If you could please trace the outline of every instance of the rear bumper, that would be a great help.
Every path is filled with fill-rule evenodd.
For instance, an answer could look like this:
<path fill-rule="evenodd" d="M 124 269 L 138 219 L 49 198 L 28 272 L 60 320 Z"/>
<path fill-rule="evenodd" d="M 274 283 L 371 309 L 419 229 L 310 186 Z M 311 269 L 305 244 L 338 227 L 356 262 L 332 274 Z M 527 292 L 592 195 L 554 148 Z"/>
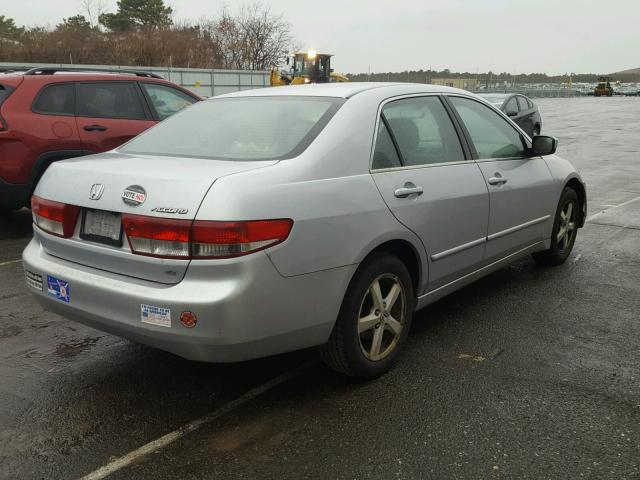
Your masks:
<path fill-rule="evenodd" d="M 337 316 L 344 292 L 356 266 L 350 266 L 294 277 L 281 277 L 264 252 L 229 261 L 193 263 L 180 283 L 172 285 L 160 284 L 101 271 L 56 258 L 46 253 L 38 241 L 34 238 L 23 253 L 24 270 L 43 276 L 43 286 L 40 290 L 30 284 L 30 288 L 45 308 L 67 318 L 116 335 L 171 352 L 187 359 L 212 362 L 235 362 L 320 345 L 327 340 Z M 141 304 L 169 309 L 171 326 L 167 327 L 142 323 Z M 57 299 L 47 293 L 47 274 L 69 283 L 70 303 Z M 199 324 L 189 330 L 180 323 L 179 316 L 184 310 L 197 314 Z"/>
<path fill-rule="evenodd" d="M 12 184 L 0 179 L 0 211 L 5 210 L 13 210 L 28 206 L 30 194 L 30 184 Z"/>

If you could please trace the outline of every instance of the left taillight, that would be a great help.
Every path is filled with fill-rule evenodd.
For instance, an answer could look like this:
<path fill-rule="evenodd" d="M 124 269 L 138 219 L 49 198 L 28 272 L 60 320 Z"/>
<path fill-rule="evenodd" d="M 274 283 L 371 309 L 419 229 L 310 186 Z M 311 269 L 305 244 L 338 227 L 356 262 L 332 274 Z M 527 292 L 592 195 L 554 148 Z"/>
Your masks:
<path fill-rule="evenodd" d="M 72 237 L 81 207 L 43 199 L 34 195 L 31 199 L 31 206 L 34 223 L 43 230 L 51 234 L 64 238 Z"/>
<path fill-rule="evenodd" d="M 294 222 L 290 219 L 239 221 L 228 222 L 220 221 L 192 221 L 123 214 L 122 221 L 132 252 L 141 255 L 163 258 L 188 259 L 217 259 L 238 257 L 259 251 L 285 241 L 291 230 Z"/>

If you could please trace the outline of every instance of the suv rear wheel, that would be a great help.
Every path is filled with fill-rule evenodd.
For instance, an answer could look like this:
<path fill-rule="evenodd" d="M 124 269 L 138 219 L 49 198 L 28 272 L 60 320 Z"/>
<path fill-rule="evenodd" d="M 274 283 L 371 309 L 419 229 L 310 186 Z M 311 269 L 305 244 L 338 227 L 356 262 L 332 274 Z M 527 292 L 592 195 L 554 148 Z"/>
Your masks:
<path fill-rule="evenodd" d="M 323 360 L 333 369 L 347 375 L 364 379 L 374 378 L 384 373 L 392 367 L 404 345 L 410 328 L 414 306 L 414 294 L 410 275 L 404 263 L 394 256 L 384 253 L 377 253 L 368 258 L 358 269 L 348 288 L 335 325 L 328 342 L 320 348 Z"/>

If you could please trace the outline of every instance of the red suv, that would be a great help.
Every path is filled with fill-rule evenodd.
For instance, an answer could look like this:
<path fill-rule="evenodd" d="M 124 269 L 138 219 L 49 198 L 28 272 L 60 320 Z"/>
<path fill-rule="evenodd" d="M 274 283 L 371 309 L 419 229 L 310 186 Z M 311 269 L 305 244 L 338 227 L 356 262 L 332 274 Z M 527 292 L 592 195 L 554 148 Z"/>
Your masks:
<path fill-rule="evenodd" d="M 43 172 L 54 161 L 110 150 L 122 144 L 158 122 L 202 98 L 154 74 L 134 71 L 121 71 L 112 74 L 105 71 L 38 68 L 19 74 L 0 74 L 0 212 L 28 206 L 31 194 Z"/>

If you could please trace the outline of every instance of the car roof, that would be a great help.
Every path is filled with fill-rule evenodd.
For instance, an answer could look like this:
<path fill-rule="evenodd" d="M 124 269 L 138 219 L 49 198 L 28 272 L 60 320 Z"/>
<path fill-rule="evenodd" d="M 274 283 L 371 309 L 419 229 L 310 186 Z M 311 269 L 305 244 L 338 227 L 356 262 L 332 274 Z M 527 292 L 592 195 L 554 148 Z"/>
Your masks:
<path fill-rule="evenodd" d="M 461 93 L 467 95 L 472 95 L 467 91 L 444 86 L 425 84 L 382 82 L 334 82 L 336 83 L 294 85 L 265 88 L 235 92 L 222 95 L 213 98 L 253 97 L 270 96 L 308 96 L 349 98 L 362 92 L 377 89 L 386 89 L 393 90 L 394 94 L 433 93 Z"/>
<path fill-rule="evenodd" d="M 481 97 L 485 98 L 489 97 L 496 98 L 500 98 L 505 99 L 514 95 L 517 95 L 514 93 L 479 93 L 478 95 Z"/>
<path fill-rule="evenodd" d="M 87 80 L 85 79 L 98 80 L 122 80 L 167 81 L 164 79 L 137 75 L 126 73 L 119 73 L 83 71 L 74 72 L 68 71 L 61 71 L 53 73 L 46 73 L 34 75 L 26 75 L 18 74 L 26 79 L 41 79 L 45 81 L 57 81 L 60 79 L 68 80 L 72 79 Z"/>
<path fill-rule="evenodd" d="M 76 71 L 62 71 L 30 74 L 23 71 L 12 71 L 0 72 L 0 77 L 4 82 L 8 79 L 23 81 L 23 79 L 32 82 L 38 82 L 42 84 L 70 81 L 137 81 L 166 83 L 175 86 L 176 84 L 162 77 L 154 76 L 148 76 L 141 72 L 137 74 L 133 72 L 118 72 L 82 70 Z"/>

